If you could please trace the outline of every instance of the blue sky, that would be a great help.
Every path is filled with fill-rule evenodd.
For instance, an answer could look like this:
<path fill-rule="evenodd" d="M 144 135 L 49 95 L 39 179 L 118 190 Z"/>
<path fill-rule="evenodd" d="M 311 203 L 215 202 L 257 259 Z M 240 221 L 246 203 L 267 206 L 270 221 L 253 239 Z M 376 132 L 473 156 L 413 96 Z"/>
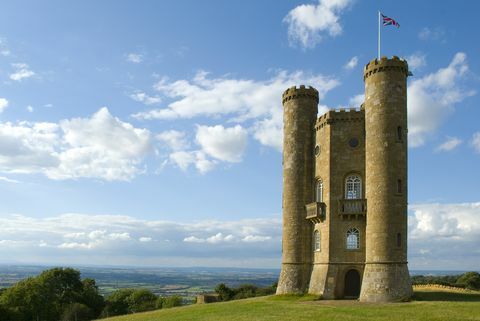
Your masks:
<path fill-rule="evenodd" d="M 480 232 L 480 201 L 478 194 L 480 151 L 479 68 L 476 15 L 480 5 L 474 2 L 323 0 L 322 1 L 121 1 L 18 1 L 1 4 L 0 20 L 0 260 L 4 263 L 72 263 L 189 266 L 193 265 L 279 267 L 281 234 L 281 92 L 292 85 L 313 85 L 320 91 L 320 110 L 361 104 L 363 90 L 362 67 L 377 54 L 377 9 L 397 20 L 402 27 L 382 27 L 382 55 L 406 57 L 414 75 L 409 80 L 409 144 L 410 264 L 411 268 L 472 269 L 480 264 L 478 245 Z"/>

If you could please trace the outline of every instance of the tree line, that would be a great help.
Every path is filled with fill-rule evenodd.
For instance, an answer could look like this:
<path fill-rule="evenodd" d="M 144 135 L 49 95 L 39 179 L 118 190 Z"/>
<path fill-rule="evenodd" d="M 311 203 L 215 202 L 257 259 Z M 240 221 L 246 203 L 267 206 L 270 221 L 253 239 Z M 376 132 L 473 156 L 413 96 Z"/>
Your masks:
<path fill-rule="evenodd" d="M 0 321 L 23 321 L 27 320 L 38 321 L 86 321 L 106 317 L 172 307 L 182 305 L 182 298 L 178 296 L 160 297 L 145 289 L 123 289 L 117 290 L 105 298 L 99 292 L 95 280 L 89 278 L 81 279 L 79 271 L 71 268 L 53 268 L 43 272 L 38 276 L 25 279 L 9 288 L 0 290 Z"/>
<path fill-rule="evenodd" d="M 480 274 L 477 272 L 467 272 L 460 275 L 447 275 L 443 276 L 421 275 L 416 275 L 411 277 L 413 285 L 420 284 L 436 284 L 468 289 L 473 290 L 480 290 Z"/>

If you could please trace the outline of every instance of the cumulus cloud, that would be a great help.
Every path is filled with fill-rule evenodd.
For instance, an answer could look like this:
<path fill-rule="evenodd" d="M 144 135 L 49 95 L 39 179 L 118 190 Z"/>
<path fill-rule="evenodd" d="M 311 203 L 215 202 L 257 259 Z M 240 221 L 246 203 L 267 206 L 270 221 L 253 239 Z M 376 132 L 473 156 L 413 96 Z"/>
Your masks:
<path fill-rule="evenodd" d="M 241 160 L 247 144 L 247 131 L 239 125 L 233 127 L 227 128 L 221 125 L 215 126 L 198 126 L 197 130 L 196 139 L 204 152 L 214 158 L 222 161 L 231 162 L 240 162 Z"/>
<path fill-rule="evenodd" d="M 10 173 L 42 173 L 52 179 L 72 179 L 86 177 L 110 180 L 129 180 L 144 170 L 139 167 L 141 159 L 146 155 L 150 148 L 150 132 L 145 129 L 136 128 L 111 115 L 107 108 L 103 107 L 89 118 L 76 118 L 63 120 L 58 123 L 39 123 L 20 122 L 16 124 L 8 122 L 0 124 L 0 171 Z"/>
<path fill-rule="evenodd" d="M 214 265 L 227 266 L 238 265 L 248 261 L 251 266 L 277 266 L 280 257 L 281 223 L 279 218 L 249 219 L 234 221 L 203 221 L 188 223 L 154 220 L 143 220 L 127 216 L 105 215 L 65 214 L 57 216 L 40 218 L 17 215 L 0 216 L 0 262 L 5 263 L 11 256 L 5 254 L 15 252 L 17 261 L 32 262 L 32 258 L 37 258 L 41 264 L 53 261 L 74 264 L 84 263 L 86 258 L 99 264 L 171 265 L 176 266 L 183 264 L 191 265 L 193 261 L 206 266 L 209 261 L 216 260 Z"/>
<path fill-rule="evenodd" d="M 1 113 L 7 108 L 9 103 L 7 99 L 3 98 L 0 98 L 0 113 Z"/>
<path fill-rule="evenodd" d="M 356 56 L 352 57 L 344 66 L 344 68 L 350 70 L 356 67 L 358 63 L 358 57 Z"/>
<path fill-rule="evenodd" d="M 320 42 L 326 34 L 332 37 L 339 36 L 342 32 L 342 27 L 340 23 L 340 17 L 346 8 L 354 2 L 351 0 L 319 0 L 318 4 L 303 4 L 296 7 L 289 12 L 283 21 L 288 24 L 288 35 L 290 44 L 294 46 L 298 44 L 304 48 L 311 48 Z"/>
<path fill-rule="evenodd" d="M 359 94 L 354 96 L 349 99 L 349 105 L 355 107 L 359 107 L 364 103 L 365 99 L 365 95 L 363 94 Z"/>
<path fill-rule="evenodd" d="M 190 144 L 187 143 L 186 136 L 184 132 L 173 130 L 162 132 L 156 136 L 157 140 L 163 142 L 171 151 L 168 157 L 168 162 L 174 164 L 184 171 L 187 171 L 192 164 L 202 175 L 206 173 L 222 162 L 233 163 L 237 163 L 241 161 L 246 148 L 248 137 L 247 130 L 239 125 L 231 127 L 224 127 L 223 125 L 209 126 L 197 125 L 195 138 L 196 146 L 190 149 Z"/>
<path fill-rule="evenodd" d="M 454 137 L 447 137 L 446 141 L 439 145 L 436 149 L 436 151 L 451 151 L 460 145 L 462 142 L 463 141 L 458 138 Z"/>
<path fill-rule="evenodd" d="M 189 147 L 189 143 L 186 137 L 186 133 L 184 132 L 179 131 L 175 130 L 169 130 L 160 133 L 155 136 L 156 139 L 166 145 L 166 146 L 174 151 L 178 151 L 183 150 Z"/>
<path fill-rule="evenodd" d="M 157 104 L 161 102 L 161 98 L 157 96 L 150 96 L 144 92 L 140 91 L 137 91 L 130 95 L 130 98 L 138 102 L 140 102 L 146 105 L 150 105 Z"/>
<path fill-rule="evenodd" d="M 137 64 L 141 63 L 143 60 L 143 56 L 142 54 L 134 53 L 129 53 L 128 55 L 127 53 L 126 60 L 129 62 Z"/>
<path fill-rule="evenodd" d="M 283 120 L 282 108 L 280 98 L 283 91 L 288 88 L 300 84 L 311 85 L 319 90 L 319 96 L 322 100 L 326 93 L 339 85 L 339 80 L 321 75 L 314 75 L 299 71 L 290 73 L 285 71 L 279 71 L 271 79 L 260 81 L 245 79 L 236 79 L 227 77 L 209 78 L 207 73 L 202 71 L 197 73 L 191 80 L 184 80 L 170 81 L 166 78 L 162 79 L 153 86 L 158 92 L 166 98 L 173 101 L 164 108 L 154 109 L 134 114 L 133 117 L 144 120 L 155 119 L 171 120 L 180 118 L 207 117 L 228 117 L 229 122 L 241 123 L 250 120 L 254 121 L 251 127 L 255 139 L 265 145 L 281 149 Z"/>
<path fill-rule="evenodd" d="M 418 204 L 409 206 L 411 213 L 409 221 L 410 239 L 409 248 L 410 264 L 418 268 L 422 268 L 465 269 L 471 269 L 480 264 L 480 258 L 477 245 L 480 241 L 480 203 L 461 203 L 459 204 Z"/>
<path fill-rule="evenodd" d="M 26 108 L 28 112 L 32 113 L 34 110 L 33 106 L 29 105 L 26 107 Z"/>
<path fill-rule="evenodd" d="M 405 58 L 407 59 L 409 69 L 413 71 L 414 70 L 418 69 L 425 66 L 426 64 L 426 56 L 423 54 L 417 52 Z"/>
<path fill-rule="evenodd" d="M 157 220 L 145 220 L 127 216 L 107 215 L 63 214 L 63 215 L 40 218 L 17 215 L 0 215 L 0 263 L 8 263 L 14 250 L 18 262 L 27 262 L 48 263 L 53 261 L 71 264 L 78 264 L 93 260 L 98 264 L 167 265 L 171 266 L 186 265 L 241 266 L 246 264 L 250 267 L 279 267 L 281 255 L 281 216 L 265 218 L 222 221 L 216 220 L 206 220 L 187 223 Z M 480 265 L 480 258 L 477 246 L 480 241 L 480 203 L 441 204 L 436 203 L 414 204 L 409 206 L 409 261 L 411 269 L 471 269 Z"/>
<path fill-rule="evenodd" d="M 35 72 L 31 70 L 27 64 L 23 63 L 15 63 L 11 65 L 14 69 L 14 73 L 10 74 L 9 78 L 15 81 L 21 81 L 24 79 L 29 78 L 35 75 Z"/>
<path fill-rule="evenodd" d="M 466 78 L 469 68 L 467 62 L 467 57 L 465 53 L 459 52 L 454 57 L 448 66 L 420 78 L 412 81 L 408 87 L 408 104 L 409 112 L 408 116 L 409 126 L 409 145 L 412 147 L 417 147 L 424 144 L 428 136 L 433 133 L 454 110 L 454 105 L 475 94 L 475 90 L 470 90 L 464 89 L 461 85 L 462 81 Z"/>
<path fill-rule="evenodd" d="M 473 134 L 472 140 L 472 144 L 475 150 L 480 153 L 480 132 L 477 132 Z"/>

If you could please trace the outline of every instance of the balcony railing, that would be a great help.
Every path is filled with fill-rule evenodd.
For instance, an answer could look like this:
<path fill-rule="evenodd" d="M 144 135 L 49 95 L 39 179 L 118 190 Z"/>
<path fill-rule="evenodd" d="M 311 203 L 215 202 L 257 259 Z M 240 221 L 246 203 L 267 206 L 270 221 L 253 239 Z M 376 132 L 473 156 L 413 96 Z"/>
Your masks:
<path fill-rule="evenodd" d="M 366 199 L 344 199 L 339 201 L 339 214 L 344 215 L 365 215 L 367 211 L 367 204 Z"/>
<path fill-rule="evenodd" d="M 306 205 L 306 219 L 307 219 L 314 223 L 318 223 L 324 220 L 325 219 L 326 211 L 326 204 L 322 202 L 314 202 Z"/>

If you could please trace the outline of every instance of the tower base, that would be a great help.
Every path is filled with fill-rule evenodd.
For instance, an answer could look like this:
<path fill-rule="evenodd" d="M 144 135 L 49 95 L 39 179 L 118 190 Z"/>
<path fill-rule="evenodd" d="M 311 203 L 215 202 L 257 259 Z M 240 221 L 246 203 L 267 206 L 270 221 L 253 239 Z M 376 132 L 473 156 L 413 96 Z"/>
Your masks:
<path fill-rule="evenodd" d="M 288 294 L 304 294 L 308 287 L 311 271 L 311 264 L 301 263 L 282 263 L 282 267 L 277 288 L 276 293 L 277 295 Z"/>
<path fill-rule="evenodd" d="M 363 302 L 393 302 L 408 301 L 413 294 L 413 290 L 406 261 L 405 263 L 367 263 L 365 267 L 359 301 Z"/>

